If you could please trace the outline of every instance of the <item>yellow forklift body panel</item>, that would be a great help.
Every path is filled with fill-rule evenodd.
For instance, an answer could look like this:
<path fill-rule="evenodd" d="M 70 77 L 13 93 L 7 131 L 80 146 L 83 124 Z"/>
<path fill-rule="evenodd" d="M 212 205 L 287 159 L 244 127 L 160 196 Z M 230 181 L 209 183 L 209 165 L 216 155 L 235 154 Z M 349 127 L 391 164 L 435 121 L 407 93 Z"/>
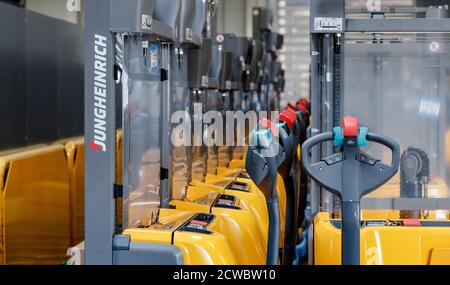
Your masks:
<path fill-rule="evenodd" d="M 175 232 L 174 237 L 174 245 L 182 251 L 184 258 L 184 264 L 189 265 L 237 265 L 236 260 L 225 236 L 218 233 L 214 233 L 210 235 L 196 234 L 185 232 Z"/>
<path fill-rule="evenodd" d="M 235 254 L 235 257 L 238 264 L 243 265 L 263 265 L 266 263 L 267 247 L 267 233 L 265 237 L 262 231 L 248 210 L 230 210 L 222 208 L 213 208 L 212 214 L 219 216 L 225 221 L 222 225 L 220 232 L 226 233 L 230 246 Z"/>
<path fill-rule="evenodd" d="M 450 265 L 450 248 L 434 248 L 432 252 L 430 261 L 430 265 Z"/>
<path fill-rule="evenodd" d="M 250 178 L 241 177 L 234 175 L 234 180 L 238 182 L 245 183 L 249 185 L 251 189 L 255 189 L 251 192 L 256 194 L 259 202 L 255 201 L 253 202 L 249 201 L 257 212 L 256 208 L 260 208 L 264 216 L 259 215 L 261 214 L 256 214 L 257 216 L 261 216 L 262 220 L 258 220 L 258 224 L 259 224 L 261 228 L 268 228 L 268 214 L 266 205 L 266 201 L 263 193 L 261 192 Z M 286 207 L 286 192 L 284 182 L 281 175 L 277 174 L 277 186 L 278 200 L 280 212 L 280 247 L 284 249 L 284 233 L 285 229 Z M 227 177 L 221 178 L 220 175 L 215 176 L 211 175 L 207 175 L 207 183 L 214 183 L 214 182 L 223 186 L 231 178 Z M 229 172 L 231 173 L 239 173 L 243 171 L 234 169 Z M 223 168 L 218 168 L 218 172 L 222 169 L 224 174 L 227 168 Z M 240 194 L 234 194 L 234 190 L 232 195 L 240 196 L 241 200 L 245 198 L 238 195 Z M 255 203 L 261 204 L 260 206 L 256 204 Z"/>
<path fill-rule="evenodd" d="M 232 209 L 213 207 L 213 204 L 219 194 L 213 195 L 209 192 L 207 196 L 199 197 L 194 197 L 197 195 L 188 195 L 194 200 L 190 201 L 174 200 L 169 203 L 178 210 L 207 213 L 211 213 L 217 216 L 220 216 L 223 221 L 217 225 L 217 231 L 224 234 L 227 238 L 230 246 L 234 254 L 237 263 L 241 265 L 262 265 L 266 263 L 267 241 L 267 237 L 263 237 L 263 232 L 259 227 L 254 216 L 245 204 L 240 203 L 239 197 L 234 205 L 242 209 Z M 187 190 L 189 192 L 196 192 Z"/>
<path fill-rule="evenodd" d="M 240 160 L 234 159 L 232 160 L 231 160 L 229 164 L 229 168 L 233 169 L 234 168 L 239 168 L 244 169 L 245 167 L 245 160 Z"/>
<path fill-rule="evenodd" d="M 178 229 L 194 217 L 195 213 L 169 209 L 160 209 L 158 222 L 146 228 L 129 228 L 122 233 L 131 237 L 131 241 L 136 242 L 152 242 L 169 244 L 173 244 L 182 251 L 185 265 L 237 265 L 233 252 L 225 235 L 219 232 L 223 225 L 224 221 L 216 215 L 207 228 L 212 233 L 208 234 L 190 232 L 178 231 Z"/>
<path fill-rule="evenodd" d="M 137 242 L 151 242 L 171 244 L 172 240 L 172 236 L 173 232 L 181 226 L 191 218 L 193 217 L 193 212 L 187 212 L 177 211 L 170 209 L 159 209 L 159 219 L 157 223 L 145 228 L 131 228 L 127 229 L 122 233 L 125 235 L 130 235 L 132 241 Z"/>
<path fill-rule="evenodd" d="M 230 177 L 235 177 L 237 176 L 243 171 L 242 168 L 236 167 L 237 168 L 225 167 L 218 167 L 217 170 L 217 176 Z"/>
<path fill-rule="evenodd" d="M 268 212 L 264 195 L 259 190 L 252 186 L 254 183 L 249 183 L 249 192 L 232 190 L 221 187 L 206 183 L 192 182 L 187 191 L 189 193 L 192 191 L 199 191 L 204 194 L 209 191 L 213 191 L 222 194 L 226 194 L 235 196 L 239 198 L 241 205 L 250 211 L 255 219 L 258 226 L 261 230 L 263 236 L 266 242 L 268 237 Z M 230 184 L 233 180 L 232 180 L 224 185 Z"/>
<path fill-rule="evenodd" d="M 428 227 L 424 226 L 420 227 L 392 226 L 367 226 L 361 229 L 361 254 L 360 256 L 362 265 L 426 265 L 434 263 L 438 263 L 447 262 L 450 258 L 446 255 L 449 251 L 441 251 L 441 249 L 450 249 L 450 227 Z M 314 256 L 315 264 L 320 265 L 337 265 L 341 264 L 341 230 L 333 226 L 328 213 L 319 213 L 316 218 L 314 224 Z"/>

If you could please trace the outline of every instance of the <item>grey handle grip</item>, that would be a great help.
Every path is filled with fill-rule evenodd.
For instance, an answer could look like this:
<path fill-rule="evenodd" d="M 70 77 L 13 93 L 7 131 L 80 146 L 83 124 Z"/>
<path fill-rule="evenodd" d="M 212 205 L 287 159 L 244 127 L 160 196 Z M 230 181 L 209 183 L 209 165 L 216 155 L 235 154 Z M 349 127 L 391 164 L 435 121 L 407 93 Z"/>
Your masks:
<path fill-rule="evenodd" d="M 313 171 L 311 166 L 310 153 L 311 149 L 315 146 L 325 142 L 332 141 L 333 141 L 334 137 L 334 134 L 330 132 L 325 132 L 327 133 L 322 133 L 312 137 L 305 141 L 302 146 L 302 162 L 304 167 L 308 174 L 312 175 Z"/>
<path fill-rule="evenodd" d="M 315 181 L 320 185 L 335 194 L 340 196 L 343 194 L 342 165 L 343 161 L 329 166 L 324 160 L 312 163 L 310 157 L 310 152 L 313 147 L 334 139 L 334 134 L 330 132 L 326 132 L 315 136 L 307 140 L 302 147 L 302 163 L 305 170 L 311 177 Z M 366 137 L 368 141 L 381 144 L 389 148 L 392 153 L 392 160 L 390 165 L 385 165 L 379 161 L 374 165 L 366 165 L 361 164 L 361 179 L 358 192 L 361 197 L 377 188 L 393 176 L 398 170 L 400 159 L 400 147 L 394 140 L 378 134 L 369 133 Z M 352 193 L 352 199 L 356 198 Z"/>
<path fill-rule="evenodd" d="M 381 135 L 372 133 L 368 133 L 366 137 L 368 141 L 378 143 L 383 145 L 389 148 L 392 152 L 392 159 L 391 164 L 389 167 L 394 170 L 394 174 L 396 173 L 400 163 L 400 147 L 398 143 L 392 139 Z"/>

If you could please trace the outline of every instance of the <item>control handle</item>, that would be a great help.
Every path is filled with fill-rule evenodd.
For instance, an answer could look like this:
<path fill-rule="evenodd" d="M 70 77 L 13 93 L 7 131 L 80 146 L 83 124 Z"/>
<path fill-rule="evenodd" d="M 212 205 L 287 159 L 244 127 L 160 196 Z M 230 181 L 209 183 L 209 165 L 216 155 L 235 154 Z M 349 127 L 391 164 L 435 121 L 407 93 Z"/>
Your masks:
<path fill-rule="evenodd" d="M 331 132 L 326 132 L 315 136 L 305 141 L 302 147 L 302 162 L 305 170 L 314 181 L 324 188 L 342 198 L 358 199 L 378 188 L 395 175 L 398 170 L 400 159 L 400 147 L 397 142 L 387 137 L 378 134 L 368 133 L 365 138 L 369 142 L 377 143 L 385 146 L 390 149 L 392 156 L 392 160 L 389 166 L 377 159 L 372 157 L 355 146 L 343 146 L 342 152 L 337 153 L 325 158 L 318 162 L 311 162 L 310 153 L 313 147 L 318 146 L 323 143 L 330 142 L 335 140 L 335 135 Z M 343 194 L 343 179 L 352 179 L 359 183 L 357 193 L 348 189 Z M 344 177 L 347 171 L 344 171 L 344 163 L 347 169 L 353 169 L 357 172 L 352 172 L 352 177 Z M 356 159 L 350 159 L 349 155 L 354 155 Z M 354 165 L 355 161 L 357 163 L 353 168 L 350 164 Z"/>

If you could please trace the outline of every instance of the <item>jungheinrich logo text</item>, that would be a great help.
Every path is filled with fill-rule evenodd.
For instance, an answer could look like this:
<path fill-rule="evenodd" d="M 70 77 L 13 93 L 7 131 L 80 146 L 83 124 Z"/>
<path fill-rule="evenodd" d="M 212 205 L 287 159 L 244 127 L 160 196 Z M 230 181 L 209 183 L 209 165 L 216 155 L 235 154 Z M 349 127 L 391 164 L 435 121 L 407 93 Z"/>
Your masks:
<path fill-rule="evenodd" d="M 95 34 L 94 43 L 94 94 L 94 136 L 90 143 L 89 147 L 93 150 L 97 150 L 106 152 L 106 142 L 107 132 L 106 128 L 107 108 L 107 58 L 106 60 L 107 52 L 107 37 Z"/>

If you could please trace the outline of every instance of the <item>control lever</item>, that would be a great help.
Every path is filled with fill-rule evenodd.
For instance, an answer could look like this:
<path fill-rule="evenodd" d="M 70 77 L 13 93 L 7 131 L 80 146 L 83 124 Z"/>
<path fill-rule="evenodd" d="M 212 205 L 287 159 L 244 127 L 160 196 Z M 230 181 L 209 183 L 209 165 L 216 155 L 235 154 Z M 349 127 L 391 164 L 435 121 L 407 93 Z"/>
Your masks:
<path fill-rule="evenodd" d="M 291 264 L 295 258 L 295 253 L 296 237 L 298 233 L 297 220 L 297 200 L 298 196 L 294 182 L 293 172 L 294 156 L 294 142 L 293 135 L 289 134 L 290 131 L 285 122 L 274 123 L 264 118 L 261 122 L 261 128 L 271 130 L 272 135 L 278 138 L 280 144 L 284 150 L 286 159 L 283 162 L 279 167 L 278 171 L 285 185 L 286 205 L 285 229 L 284 242 L 283 264 Z"/>
<path fill-rule="evenodd" d="M 310 175 L 312 179 L 322 187 L 341 198 L 342 206 L 342 265 L 360 265 L 360 202 L 361 198 L 378 188 L 395 175 L 398 170 L 400 159 L 400 147 L 394 140 L 378 134 L 369 133 L 367 128 L 359 128 L 358 118 L 352 117 L 347 117 L 343 119 L 342 127 L 335 128 L 333 132 L 322 133 L 307 140 L 302 147 L 302 160 L 305 171 Z M 388 165 L 360 150 L 360 146 L 367 146 L 369 141 L 386 146 L 392 153 L 392 163 Z M 313 147 L 332 140 L 334 147 L 341 147 L 341 151 L 317 162 L 311 162 L 310 153 Z"/>
<path fill-rule="evenodd" d="M 286 157 L 284 149 L 273 139 L 271 131 L 268 129 L 254 130 L 252 142 L 248 148 L 246 158 L 246 169 L 252 180 L 262 192 L 265 196 L 268 209 L 269 219 L 269 230 L 267 252 L 267 265 L 278 265 L 280 225 L 280 221 L 277 191 L 277 173 L 278 169 Z"/>

